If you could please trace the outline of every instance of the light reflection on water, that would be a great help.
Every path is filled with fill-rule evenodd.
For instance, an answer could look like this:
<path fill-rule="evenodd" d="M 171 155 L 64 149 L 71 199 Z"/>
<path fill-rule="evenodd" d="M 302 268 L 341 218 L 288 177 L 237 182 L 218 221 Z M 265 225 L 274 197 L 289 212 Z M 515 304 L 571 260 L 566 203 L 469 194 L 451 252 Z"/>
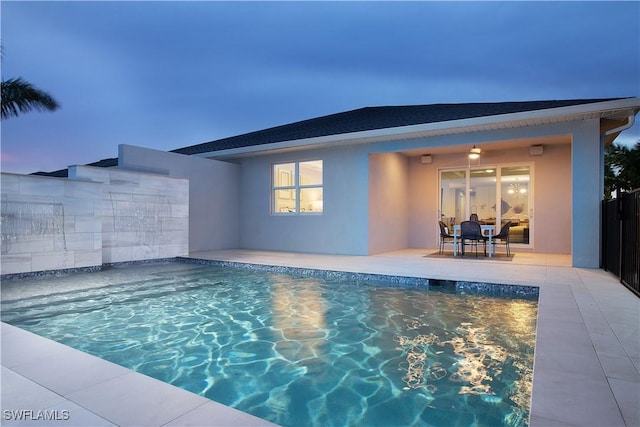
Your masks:
<path fill-rule="evenodd" d="M 527 425 L 530 404 L 537 301 L 456 294 L 450 290 L 404 289 L 246 271 L 181 265 L 178 272 L 164 266 L 162 274 L 145 272 L 135 282 L 129 273 L 125 285 L 112 285 L 79 295 L 71 292 L 55 296 L 3 303 L 2 320 L 285 426 L 332 425 Z M 49 286 L 58 286 L 54 278 Z"/>

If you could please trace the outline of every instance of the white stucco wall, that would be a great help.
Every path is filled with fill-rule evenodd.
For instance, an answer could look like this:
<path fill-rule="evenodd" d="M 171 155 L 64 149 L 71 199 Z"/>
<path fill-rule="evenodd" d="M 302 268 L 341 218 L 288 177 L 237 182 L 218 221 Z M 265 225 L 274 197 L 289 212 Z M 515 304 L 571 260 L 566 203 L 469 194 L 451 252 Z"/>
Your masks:
<path fill-rule="evenodd" d="M 119 145 L 119 169 L 157 173 L 173 177 L 181 177 L 189 179 L 189 251 L 194 252 L 221 249 L 238 248 L 240 244 L 240 167 L 236 164 L 127 145 Z"/>
<path fill-rule="evenodd" d="M 357 255 L 366 255 L 368 248 L 368 194 L 364 189 L 368 188 L 368 152 L 361 146 L 353 146 L 301 152 L 284 153 L 241 159 L 241 190 L 240 217 L 241 221 L 240 248 L 252 249 Z M 323 184 L 324 190 L 323 213 L 319 215 L 275 215 L 271 213 L 271 164 L 276 163 L 305 160 L 323 160 Z"/>
<path fill-rule="evenodd" d="M 578 122 L 573 133 L 571 177 L 574 187 L 571 199 L 573 216 L 572 227 L 572 250 L 574 267 L 599 268 L 600 240 L 600 202 L 603 196 L 603 187 L 600 154 L 599 119 Z"/>
<path fill-rule="evenodd" d="M 374 254 L 407 248 L 409 244 L 409 214 L 410 190 L 409 159 L 404 155 L 397 153 L 376 153 L 369 156 L 369 240 L 368 254 Z"/>
<path fill-rule="evenodd" d="M 66 179 L 17 174 L 1 173 L 2 242 L 0 275 L 97 266 L 102 265 L 102 222 L 99 215 L 102 209 L 102 186 L 96 183 L 72 181 Z"/>

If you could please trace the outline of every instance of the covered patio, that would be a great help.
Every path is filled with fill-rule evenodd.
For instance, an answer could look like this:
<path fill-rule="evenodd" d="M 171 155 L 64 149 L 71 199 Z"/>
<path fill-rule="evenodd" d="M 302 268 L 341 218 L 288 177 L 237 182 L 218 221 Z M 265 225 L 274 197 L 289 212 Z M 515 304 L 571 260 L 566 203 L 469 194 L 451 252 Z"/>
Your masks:
<path fill-rule="evenodd" d="M 587 169 L 572 163 L 572 152 L 577 149 L 571 136 L 559 133 L 518 139 L 501 139 L 491 135 L 476 139 L 474 145 L 431 145 L 390 153 L 381 152 L 369 155 L 369 255 L 401 249 L 438 246 L 440 238 L 439 221 L 447 226 L 450 233 L 464 221 L 473 218 L 495 235 L 510 220 L 510 248 L 516 253 L 556 254 L 569 256 L 569 265 L 574 265 L 581 252 L 598 253 L 598 247 L 576 249 L 573 237 L 577 233 L 573 200 L 581 200 L 583 196 L 572 186 L 572 168 Z"/>

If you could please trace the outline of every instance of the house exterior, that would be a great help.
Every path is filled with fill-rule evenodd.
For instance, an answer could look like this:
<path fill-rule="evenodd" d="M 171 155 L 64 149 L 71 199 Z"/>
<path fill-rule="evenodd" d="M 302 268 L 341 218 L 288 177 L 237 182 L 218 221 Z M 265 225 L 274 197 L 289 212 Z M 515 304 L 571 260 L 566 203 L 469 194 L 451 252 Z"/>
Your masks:
<path fill-rule="evenodd" d="M 514 222 L 512 251 L 571 254 L 573 267 L 598 268 L 600 256 L 600 203 L 603 194 L 604 148 L 621 132 L 631 126 L 640 108 L 640 98 L 547 101 L 371 107 L 325 116 L 166 152 L 121 144 L 117 161 L 103 161 L 102 167 L 114 165 L 125 171 L 189 179 L 189 252 L 231 248 L 353 255 L 369 255 L 407 248 L 436 248 L 439 240 L 438 220 L 456 224 L 475 213 L 480 220 L 498 225 L 507 220 Z M 471 148 L 480 150 L 479 158 L 469 159 Z"/>
<path fill-rule="evenodd" d="M 467 218 L 472 211 L 488 222 L 511 218 L 519 226 L 515 250 L 571 254 L 575 267 L 599 267 L 600 203 L 603 193 L 603 149 L 623 130 L 631 126 L 640 106 L 639 98 L 429 105 L 365 108 L 313 119 L 180 149 L 173 152 L 237 165 L 236 175 L 227 181 L 213 183 L 203 192 L 209 194 L 222 187 L 233 188 L 238 198 L 223 205 L 236 217 L 237 234 L 220 247 L 357 255 L 367 255 L 407 248 L 434 248 L 438 241 L 438 220 L 454 218 L 456 222 Z M 142 153 L 136 160 L 131 153 L 128 159 L 120 158 L 122 167 L 136 167 L 146 155 Z M 191 227 L 199 232 L 215 221 L 207 217 L 202 224 L 192 217 Z M 479 159 L 469 161 L 468 152 L 474 145 L 483 151 Z M 313 167 L 321 167 L 321 178 L 313 178 Z M 207 194 L 191 194 L 198 204 Z"/>

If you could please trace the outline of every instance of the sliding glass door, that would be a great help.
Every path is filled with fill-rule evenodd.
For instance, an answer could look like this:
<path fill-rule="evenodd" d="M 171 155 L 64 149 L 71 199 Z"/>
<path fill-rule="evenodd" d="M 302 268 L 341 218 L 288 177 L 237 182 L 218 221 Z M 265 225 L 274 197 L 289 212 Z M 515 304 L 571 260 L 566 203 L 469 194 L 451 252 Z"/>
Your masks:
<path fill-rule="evenodd" d="M 519 166 L 506 166 L 500 168 L 501 216 L 503 222 L 511 221 L 510 236 L 510 243 L 516 243 L 529 244 L 530 242 L 533 208 L 530 201 L 531 195 L 531 168 L 527 165 Z"/>
<path fill-rule="evenodd" d="M 439 212 L 440 219 L 450 226 L 475 217 L 480 223 L 496 225 L 495 233 L 499 232 L 501 225 L 511 220 L 510 237 L 511 243 L 531 245 L 531 232 L 533 208 L 532 204 L 531 177 L 531 165 L 495 165 L 497 166 L 470 167 L 440 171 L 440 189 Z"/>
<path fill-rule="evenodd" d="M 440 219 L 452 228 L 454 224 L 459 224 L 466 216 L 467 209 L 466 198 L 466 169 L 458 170 L 441 171 L 440 176 Z"/>
<path fill-rule="evenodd" d="M 470 169 L 469 206 L 470 206 L 469 215 L 465 218 L 469 219 L 472 216 L 485 224 L 496 225 L 496 195 L 497 191 L 496 184 L 496 168 L 484 168 L 482 169 Z"/>

